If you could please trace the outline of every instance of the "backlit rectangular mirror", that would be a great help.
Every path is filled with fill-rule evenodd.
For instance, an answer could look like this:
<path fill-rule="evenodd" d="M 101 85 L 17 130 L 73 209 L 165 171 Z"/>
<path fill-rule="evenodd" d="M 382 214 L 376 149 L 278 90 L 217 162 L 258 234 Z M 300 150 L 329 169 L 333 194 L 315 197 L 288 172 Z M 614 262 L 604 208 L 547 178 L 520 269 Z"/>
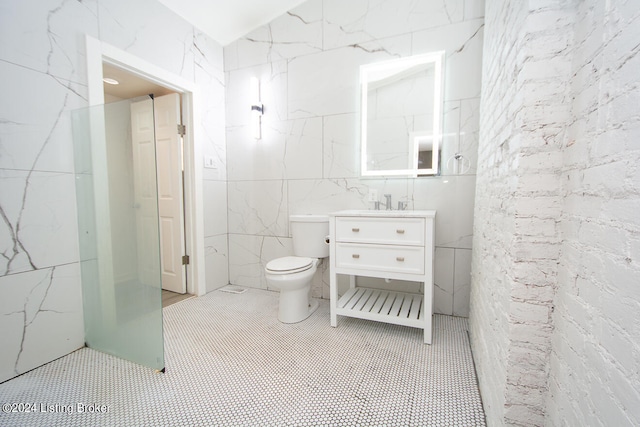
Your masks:
<path fill-rule="evenodd" d="M 361 88 L 361 176 L 406 176 L 437 175 L 439 170 L 439 161 L 442 137 L 443 85 L 443 71 L 444 51 L 436 52 L 361 66 L 360 72 Z"/>

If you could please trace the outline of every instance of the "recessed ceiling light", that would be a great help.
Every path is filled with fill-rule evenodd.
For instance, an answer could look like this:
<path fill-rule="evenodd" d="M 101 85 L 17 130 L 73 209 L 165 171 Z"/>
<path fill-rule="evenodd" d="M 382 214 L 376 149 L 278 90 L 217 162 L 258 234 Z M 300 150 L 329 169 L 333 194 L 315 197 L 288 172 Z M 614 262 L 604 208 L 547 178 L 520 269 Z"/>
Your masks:
<path fill-rule="evenodd" d="M 118 85 L 119 83 L 119 81 L 115 79 L 107 77 L 103 78 L 103 81 L 108 84 L 114 85 Z"/>

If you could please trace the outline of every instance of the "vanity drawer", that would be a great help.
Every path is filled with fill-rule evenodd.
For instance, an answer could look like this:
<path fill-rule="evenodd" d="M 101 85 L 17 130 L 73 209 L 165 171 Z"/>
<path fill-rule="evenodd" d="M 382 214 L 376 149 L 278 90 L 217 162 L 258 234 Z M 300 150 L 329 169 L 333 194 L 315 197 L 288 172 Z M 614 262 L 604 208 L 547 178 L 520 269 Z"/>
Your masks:
<path fill-rule="evenodd" d="M 424 274 L 424 268 L 425 256 L 424 247 L 416 246 L 369 245 L 365 244 L 347 243 L 336 243 L 336 267 L 371 271 L 394 272 L 398 272 L 412 274 Z"/>
<path fill-rule="evenodd" d="M 356 242 L 385 244 L 408 245 L 424 246 L 425 242 L 425 222 L 423 218 L 382 218 L 352 217 L 337 217 L 335 223 L 335 234 L 337 242 Z"/>

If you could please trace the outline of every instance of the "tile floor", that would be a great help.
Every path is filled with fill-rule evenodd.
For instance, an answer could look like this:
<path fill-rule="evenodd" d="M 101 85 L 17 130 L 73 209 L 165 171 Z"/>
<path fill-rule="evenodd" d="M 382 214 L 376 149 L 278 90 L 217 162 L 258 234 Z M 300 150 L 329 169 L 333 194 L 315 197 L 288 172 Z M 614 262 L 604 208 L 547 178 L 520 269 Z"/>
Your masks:
<path fill-rule="evenodd" d="M 423 345 L 421 330 L 341 317 L 337 329 L 329 326 L 328 302 L 322 301 L 318 310 L 306 321 L 290 326 L 276 321 L 278 294 L 252 288 L 243 294 L 212 292 L 203 297 L 187 299 L 164 309 L 166 373 L 162 374 L 129 362 L 85 348 L 0 385 L 0 403 L 30 403 L 36 413 L 0 413 L 0 425 L 5 426 L 283 426 L 485 426 L 485 420 L 469 345 L 466 319 L 436 315 L 433 345 Z M 81 407 L 77 403 L 106 405 L 106 413 L 91 412 L 92 406 Z"/>

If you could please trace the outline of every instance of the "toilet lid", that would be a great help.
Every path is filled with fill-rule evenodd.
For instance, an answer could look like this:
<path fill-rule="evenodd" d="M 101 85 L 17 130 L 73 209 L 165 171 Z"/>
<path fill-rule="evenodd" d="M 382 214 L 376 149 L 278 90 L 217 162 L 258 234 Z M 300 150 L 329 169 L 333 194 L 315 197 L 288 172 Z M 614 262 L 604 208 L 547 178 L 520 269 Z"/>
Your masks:
<path fill-rule="evenodd" d="M 269 273 L 280 274 L 289 274 L 304 271 L 310 268 L 313 264 L 313 258 L 303 257 L 288 256 L 286 257 L 278 258 L 267 263 L 266 269 Z"/>

